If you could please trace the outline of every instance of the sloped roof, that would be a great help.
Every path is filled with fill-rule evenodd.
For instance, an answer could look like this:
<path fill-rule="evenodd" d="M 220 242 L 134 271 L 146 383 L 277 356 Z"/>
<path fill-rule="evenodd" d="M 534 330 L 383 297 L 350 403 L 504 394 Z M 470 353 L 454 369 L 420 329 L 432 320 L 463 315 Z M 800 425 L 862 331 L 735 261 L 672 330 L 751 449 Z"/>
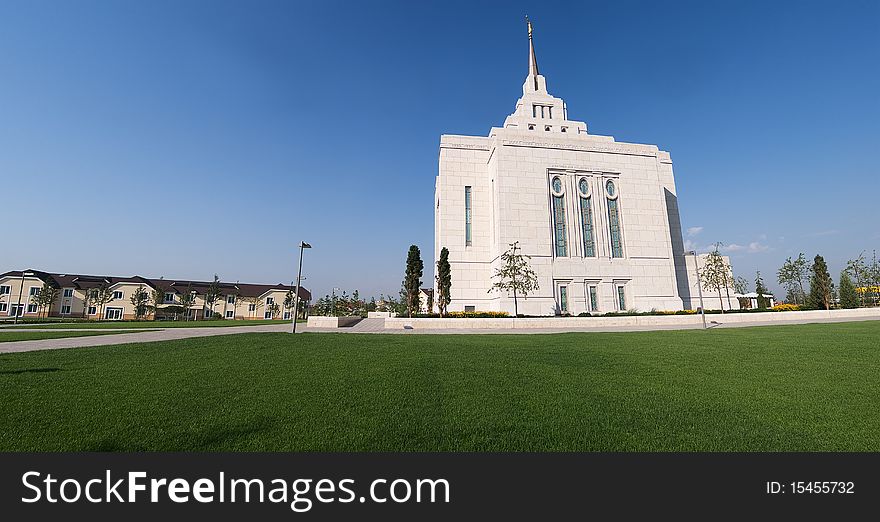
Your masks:
<path fill-rule="evenodd" d="M 25 270 L 34 276 L 56 288 L 67 288 L 86 289 L 97 288 L 104 284 L 111 286 L 120 283 L 143 284 L 153 289 L 158 289 L 180 293 L 187 291 L 194 291 L 198 294 L 205 294 L 213 281 L 202 281 L 155 278 L 147 278 L 140 276 L 123 277 L 96 275 L 49 273 L 37 270 Z M 246 297 L 258 297 L 272 290 L 290 291 L 295 288 L 291 286 L 282 284 L 273 285 L 244 283 L 231 283 L 220 281 L 221 291 L 225 294 Z M 22 277 L 23 271 L 8 271 L 0 275 L 0 278 L 9 277 Z M 299 298 L 307 301 L 311 299 L 311 294 L 307 289 L 300 287 Z"/>

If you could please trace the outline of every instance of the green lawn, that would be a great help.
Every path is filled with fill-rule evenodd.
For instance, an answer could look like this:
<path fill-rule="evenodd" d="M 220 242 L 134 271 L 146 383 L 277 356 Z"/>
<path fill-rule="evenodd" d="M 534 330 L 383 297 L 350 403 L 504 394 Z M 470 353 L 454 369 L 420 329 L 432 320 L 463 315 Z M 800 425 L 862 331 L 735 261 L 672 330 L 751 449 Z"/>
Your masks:
<path fill-rule="evenodd" d="M 62 331 L 56 332 L 34 332 L 23 330 L 10 330 L 0 329 L 0 343 L 6 342 L 60 338 L 105 335 L 118 332 L 94 332 L 90 331 L 78 332 L 66 332 Z"/>
<path fill-rule="evenodd" d="M 581 333 L 546 335 L 462 335 L 246 334 L 153 343 L 0 355 L 0 450 L 155 450 L 378 451 L 483 450 L 806 451 L 880 451 L 880 321 L 729 329 L 618 333 Z"/>
<path fill-rule="evenodd" d="M 0 328 L 0 331 L 20 328 L 60 329 L 99 329 L 103 328 L 120 329 L 190 328 L 199 327 L 219 327 L 252 326 L 278 324 L 290 324 L 290 321 L 276 320 L 201 320 L 197 321 L 98 321 L 35 323 L 20 324 L 16 326 L 9 326 L 5 328 Z"/>

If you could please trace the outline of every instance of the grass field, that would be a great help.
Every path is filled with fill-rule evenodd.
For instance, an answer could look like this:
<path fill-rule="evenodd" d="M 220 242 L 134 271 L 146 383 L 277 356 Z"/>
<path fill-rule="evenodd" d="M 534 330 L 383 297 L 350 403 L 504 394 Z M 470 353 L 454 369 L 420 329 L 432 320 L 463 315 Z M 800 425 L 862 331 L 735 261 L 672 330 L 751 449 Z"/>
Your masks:
<path fill-rule="evenodd" d="M 0 355 L 0 450 L 265 450 L 390 451 L 461 450 L 832 451 L 880 451 L 880 321 L 710 330 L 538 335 L 465 335 L 245 334 L 153 343 Z"/>
<path fill-rule="evenodd" d="M 11 325 L 0 329 L 0 331 L 6 331 L 12 329 L 26 329 L 30 328 L 49 329 L 100 329 L 104 328 L 119 329 L 153 329 L 176 328 L 219 327 L 252 326 L 278 324 L 289 324 L 291 321 L 277 320 L 201 320 L 197 321 L 98 321 L 34 323 Z"/>
<path fill-rule="evenodd" d="M 11 331 L 0 330 L 0 343 L 6 342 L 48 339 L 90 336 L 103 335 L 120 332 L 96 332 L 90 331 L 76 332 L 66 332 L 62 331 L 56 332 L 32 332 L 24 330 L 9 330 Z"/>

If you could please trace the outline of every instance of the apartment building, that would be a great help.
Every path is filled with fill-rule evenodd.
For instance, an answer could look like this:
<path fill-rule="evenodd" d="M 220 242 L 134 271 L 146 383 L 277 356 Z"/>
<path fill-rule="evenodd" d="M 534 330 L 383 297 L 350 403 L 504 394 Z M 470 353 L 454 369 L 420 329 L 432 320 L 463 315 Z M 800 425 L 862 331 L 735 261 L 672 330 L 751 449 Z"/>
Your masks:
<path fill-rule="evenodd" d="M 139 317 L 131 297 L 142 290 L 147 296 L 146 319 L 206 319 L 216 315 L 228 319 L 291 319 L 293 312 L 293 286 L 281 284 L 274 285 L 219 282 L 220 295 L 211 305 L 205 302 L 213 282 L 156 278 L 148 278 L 140 276 L 123 277 L 52 273 L 35 270 L 20 271 L 10 271 L 0 274 L 0 319 L 11 318 L 17 315 L 24 318 L 61 317 L 109 320 L 130 320 Z M 55 290 L 56 297 L 48 307 L 40 309 L 38 296 L 46 285 Z M 299 300 L 306 305 L 310 302 L 311 294 L 306 288 L 299 288 Z M 105 303 L 101 298 L 105 293 L 108 297 Z"/>

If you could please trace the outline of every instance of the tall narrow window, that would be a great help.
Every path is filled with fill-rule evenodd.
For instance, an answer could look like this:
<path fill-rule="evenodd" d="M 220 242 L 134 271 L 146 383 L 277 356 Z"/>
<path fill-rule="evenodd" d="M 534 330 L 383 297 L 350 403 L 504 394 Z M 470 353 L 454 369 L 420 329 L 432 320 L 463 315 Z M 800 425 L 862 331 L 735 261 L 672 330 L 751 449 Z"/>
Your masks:
<path fill-rule="evenodd" d="M 626 311 L 627 309 L 626 307 L 625 290 L 623 285 L 618 285 L 617 287 L 618 307 L 619 311 Z"/>
<path fill-rule="evenodd" d="M 608 207 L 608 216 L 611 244 L 611 252 L 613 258 L 619 258 L 623 257 L 622 248 L 618 200 L 615 184 L 611 179 L 606 182 L 606 188 Z"/>
<path fill-rule="evenodd" d="M 563 285 L 559 287 L 559 291 L 560 303 L 559 302 L 560 311 L 563 315 L 568 313 L 568 303 L 567 286 Z"/>
<path fill-rule="evenodd" d="M 595 257 L 595 243 L 593 233 L 593 227 L 589 183 L 587 178 L 581 178 L 578 183 L 578 187 L 580 195 L 580 205 L 582 228 L 584 257 Z"/>
<path fill-rule="evenodd" d="M 551 182 L 551 186 L 553 209 L 553 219 L 555 247 L 555 254 L 558 258 L 567 256 L 567 246 L 565 220 L 565 209 L 563 187 L 560 177 L 554 177 Z"/>
<path fill-rule="evenodd" d="M 472 186 L 465 186 L 465 241 L 467 247 L 472 245 Z"/>
<path fill-rule="evenodd" d="M 590 311 L 593 312 L 598 311 L 598 307 L 597 288 L 595 285 L 589 285 L 589 289 Z"/>

